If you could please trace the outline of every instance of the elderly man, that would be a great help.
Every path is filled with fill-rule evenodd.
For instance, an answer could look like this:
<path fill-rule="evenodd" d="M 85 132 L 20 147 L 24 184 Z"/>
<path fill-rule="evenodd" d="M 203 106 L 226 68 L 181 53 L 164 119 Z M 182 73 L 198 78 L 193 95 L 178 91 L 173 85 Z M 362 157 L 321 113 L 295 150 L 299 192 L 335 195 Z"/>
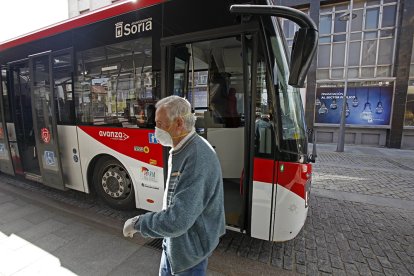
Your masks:
<path fill-rule="evenodd" d="M 191 112 L 191 105 L 186 99 L 176 96 L 170 96 L 159 101 L 156 105 L 156 112 L 155 119 L 156 123 L 155 136 L 161 145 L 171 147 L 168 163 L 168 175 L 163 203 L 163 210 L 159 212 L 152 212 L 129 219 L 125 223 L 123 232 L 124 236 L 132 237 L 138 231 L 143 237 L 163 238 L 163 251 L 160 266 L 160 275 L 206 275 L 208 259 L 219 242 L 219 238 L 225 233 L 225 221 L 222 177 L 220 164 L 214 150 L 209 143 L 195 132 L 195 117 Z"/>

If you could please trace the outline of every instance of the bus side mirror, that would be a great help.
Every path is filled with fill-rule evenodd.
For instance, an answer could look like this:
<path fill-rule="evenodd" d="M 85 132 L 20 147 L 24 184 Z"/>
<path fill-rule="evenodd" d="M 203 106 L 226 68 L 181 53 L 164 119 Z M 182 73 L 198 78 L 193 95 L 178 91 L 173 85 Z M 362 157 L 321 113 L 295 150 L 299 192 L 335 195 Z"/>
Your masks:
<path fill-rule="evenodd" d="M 289 85 L 300 88 L 304 86 L 304 82 L 306 78 L 306 75 L 311 64 L 314 55 L 316 51 L 318 40 L 318 31 L 314 29 L 306 28 L 300 28 L 295 34 L 295 35 L 292 47 L 290 69 Z"/>

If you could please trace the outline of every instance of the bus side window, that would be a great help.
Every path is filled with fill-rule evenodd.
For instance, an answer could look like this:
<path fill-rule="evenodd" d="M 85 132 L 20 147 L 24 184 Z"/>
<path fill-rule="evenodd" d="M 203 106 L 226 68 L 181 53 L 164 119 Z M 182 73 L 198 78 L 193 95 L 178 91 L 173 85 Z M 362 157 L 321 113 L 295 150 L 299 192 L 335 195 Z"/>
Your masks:
<path fill-rule="evenodd" d="M 155 126 L 154 120 L 155 112 L 153 107 L 160 95 L 160 72 L 152 70 L 152 37 L 145 37 L 101 47 L 85 50 L 76 54 L 78 71 L 75 85 L 78 120 L 83 124 L 101 125 L 115 127 L 138 128 L 151 128 Z"/>

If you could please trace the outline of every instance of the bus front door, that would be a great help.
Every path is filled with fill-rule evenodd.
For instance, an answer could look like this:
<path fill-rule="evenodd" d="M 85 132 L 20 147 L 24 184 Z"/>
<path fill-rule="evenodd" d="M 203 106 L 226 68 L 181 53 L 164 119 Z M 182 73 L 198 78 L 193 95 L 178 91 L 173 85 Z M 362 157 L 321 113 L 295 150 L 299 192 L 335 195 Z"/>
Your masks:
<path fill-rule="evenodd" d="M 240 29 L 234 30 L 219 30 L 214 37 L 200 33 L 200 37 L 194 34 L 181 37 L 167 38 L 162 43 L 167 57 L 164 65 L 167 73 L 164 78 L 167 95 L 177 95 L 187 98 L 190 102 L 197 118 L 196 123 L 196 131 L 210 142 L 217 154 L 221 165 L 223 177 L 226 223 L 227 227 L 249 232 L 250 226 L 250 213 L 253 157 L 251 153 L 252 146 L 251 101 L 251 61 L 254 57 L 252 53 L 253 35 L 240 34 Z M 216 38 L 219 32 L 220 37 Z"/>
<path fill-rule="evenodd" d="M 7 76 L 6 73 L 7 72 L 6 68 L 1 68 L 0 83 L 0 142 L 0 171 L 7 174 L 14 175 L 14 170 L 10 150 L 8 132 L 7 128 L 7 124 L 5 116 L 6 115 L 5 106 L 8 105 L 8 91 L 6 83 Z M 7 113 L 9 110 L 7 108 Z"/>
<path fill-rule="evenodd" d="M 33 128 L 38 162 L 41 175 L 41 182 L 46 185 L 55 188 L 65 190 L 60 154 L 58 144 L 57 119 L 55 115 L 56 104 L 53 86 L 52 56 L 52 52 L 46 52 L 29 56 L 30 79 L 32 116 L 33 120 Z"/>

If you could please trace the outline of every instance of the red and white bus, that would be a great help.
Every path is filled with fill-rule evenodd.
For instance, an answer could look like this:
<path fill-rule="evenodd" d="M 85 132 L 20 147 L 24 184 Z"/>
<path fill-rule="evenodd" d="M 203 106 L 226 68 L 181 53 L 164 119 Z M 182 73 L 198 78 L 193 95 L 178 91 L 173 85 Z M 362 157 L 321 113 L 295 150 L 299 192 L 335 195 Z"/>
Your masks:
<path fill-rule="evenodd" d="M 4 173 L 22 177 L 62 190 L 71 189 L 87 193 L 94 191 L 110 206 L 121 209 L 138 208 L 153 211 L 161 210 L 166 176 L 166 161 L 168 150 L 160 145 L 154 137 L 154 105 L 160 99 L 172 94 L 188 98 L 197 117 L 196 130 L 213 145 L 221 163 L 224 181 L 226 218 L 228 227 L 256 238 L 273 241 L 282 241 L 294 238 L 303 227 L 307 214 L 312 169 L 309 163 L 313 158 L 307 151 L 307 136 L 302 104 L 298 87 L 302 86 L 317 45 L 317 29 L 307 15 L 290 8 L 273 6 L 272 1 L 220 0 L 140 0 L 120 2 L 56 24 L 0 44 L 1 86 L 0 108 L 0 170 Z M 300 27 L 295 39 L 292 54 L 288 55 L 278 16 L 295 21 Z"/>

